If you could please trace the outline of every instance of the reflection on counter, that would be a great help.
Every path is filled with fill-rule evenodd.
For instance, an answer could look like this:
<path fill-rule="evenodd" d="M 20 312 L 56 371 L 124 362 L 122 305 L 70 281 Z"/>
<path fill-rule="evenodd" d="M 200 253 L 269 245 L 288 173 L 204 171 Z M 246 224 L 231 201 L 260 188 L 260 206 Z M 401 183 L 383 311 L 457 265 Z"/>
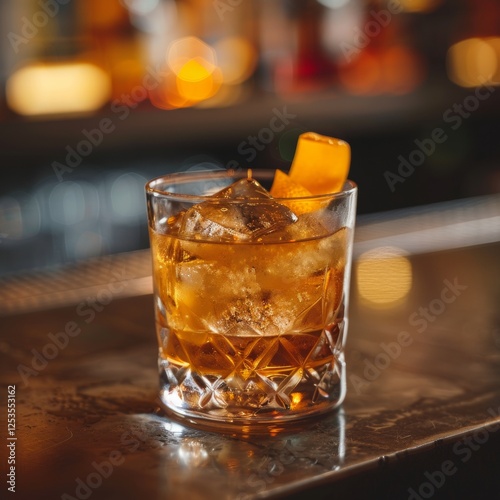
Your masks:
<path fill-rule="evenodd" d="M 212 484 L 221 482 L 221 488 L 231 484 L 231 490 L 239 492 L 238 499 L 250 498 L 272 486 L 286 488 L 291 477 L 297 480 L 304 479 L 315 470 L 319 473 L 339 470 L 344 464 L 346 456 L 346 424 L 344 411 L 341 409 L 326 418 L 310 422 L 306 429 L 303 424 L 284 428 L 282 433 L 273 436 L 249 434 L 245 436 L 239 433 L 232 436 L 224 436 L 196 431 L 175 421 L 152 415 L 136 415 L 131 418 L 131 435 L 138 439 L 148 447 L 161 449 L 156 440 L 160 438 L 167 449 L 158 451 L 169 471 L 167 480 L 161 486 L 162 493 L 168 496 L 177 490 L 185 480 L 185 475 L 196 469 L 201 478 L 206 475 L 206 479 Z M 190 486 L 190 494 L 195 498 L 203 498 L 204 485 L 202 480 Z"/>

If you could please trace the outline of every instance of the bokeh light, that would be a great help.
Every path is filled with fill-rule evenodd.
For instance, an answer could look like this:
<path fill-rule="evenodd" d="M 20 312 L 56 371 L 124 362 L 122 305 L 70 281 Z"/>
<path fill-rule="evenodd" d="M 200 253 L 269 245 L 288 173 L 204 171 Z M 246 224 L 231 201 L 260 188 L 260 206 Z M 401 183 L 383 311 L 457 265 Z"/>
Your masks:
<path fill-rule="evenodd" d="M 217 63 L 217 55 L 215 49 L 198 38 L 193 36 L 176 39 L 170 46 L 167 53 L 167 69 L 161 85 L 156 89 L 150 92 L 150 100 L 154 106 L 164 109 L 171 109 L 195 105 L 208 100 L 216 95 L 222 86 L 223 80 L 222 72 Z"/>
<path fill-rule="evenodd" d="M 208 70 L 213 70 L 217 63 L 216 50 L 198 38 L 193 36 L 189 36 L 175 40 L 170 46 L 168 50 L 167 57 L 168 67 L 178 76 L 186 64 L 193 60 L 197 60 L 201 64 Z"/>
<path fill-rule="evenodd" d="M 361 254 L 357 263 L 356 272 L 357 285 L 360 296 L 365 302 L 372 307 L 388 307 L 396 305 L 408 295 L 412 285 L 412 266 L 404 250 L 394 247 L 379 247 Z"/>
<path fill-rule="evenodd" d="M 144 176 L 131 172 L 117 175 L 111 185 L 110 194 L 111 209 L 115 220 L 122 222 L 129 222 L 133 220 L 141 219 L 146 216 L 145 211 L 146 202 L 144 192 L 144 186 L 148 179 Z"/>
<path fill-rule="evenodd" d="M 7 81 L 6 90 L 7 103 L 11 109 L 22 115 L 40 115 L 89 112 L 101 108 L 108 100 L 111 94 L 111 83 L 109 75 L 96 65 L 85 62 L 60 62 L 42 63 L 38 62 L 29 64 L 15 71 Z"/>
<path fill-rule="evenodd" d="M 11 195 L 0 197 L 0 242 L 7 240 L 19 240 L 29 238 L 35 236 L 39 233 L 41 226 L 41 211 L 37 198 L 26 193 L 16 193 Z"/>
<path fill-rule="evenodd" d="M 447 54 L 447 69 L 450 80 L 460 86 L 467 88 L 475 87 L 487 84 L 500 84 L 500 79 L 498 78 L 500 71 L 500 38 L 469 38 L 461 41 L 451 46 Z"/>
<path fill-rule="evenodd" d="M 195 103 L 208 99 L 216 94 L 222 82 L 222 77 L 220 69 L 215 66 L 208 64 L 203 59 L 195 58 L 187 61 L 180 69 L 177 75 L 176 83 L 179 95 L 187 100 Z"/>
<path fill-rule="evenodd" d="M 86 207 L 86 199 L 84 190 L 82 184 L 70 181 L 65 181 L 54 186 L 49 199 L 49 211 L 51 219 L 56 223 L 67 226 L 77 224 L 85 219 Z"/>

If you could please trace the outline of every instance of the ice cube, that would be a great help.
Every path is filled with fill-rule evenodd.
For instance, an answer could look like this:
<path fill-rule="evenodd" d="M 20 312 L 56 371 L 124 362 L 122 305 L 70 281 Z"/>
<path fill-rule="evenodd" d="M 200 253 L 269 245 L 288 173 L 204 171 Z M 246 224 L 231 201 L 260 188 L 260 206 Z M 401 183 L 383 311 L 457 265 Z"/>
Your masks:
<path fill-rule="evenodd" d="M 214 198 L 237 199 L 268 199 L 272 197 L 267 190 L 254 179 L 249 178 L 245 178 L 235 182 L 226 188 L 218 192 L 213 195 Z"/>
<path fill-rule="evenodd" d="M 305 213 L 298 216 L 298 220 L 292 225 L 287 227 L 286 231 L 289 239 L 298 241 L 323 237 L 330 235 L 340 229 L 339 218 L 335 213 L 325 209 L 309 213 Z"/>
<path fill-rule="evenodd" d="M 256 241 L 263 236 L 280 230 L 295 222 L 298 218 L 289 208 L 273 200 L 267 191 L 256 180 L 244 178 L 238 181 L 214 195 L 207 201 L 192 207 L 187 211 L 182 219 L 179 234 L 180 238 L 216 241 Z"/>

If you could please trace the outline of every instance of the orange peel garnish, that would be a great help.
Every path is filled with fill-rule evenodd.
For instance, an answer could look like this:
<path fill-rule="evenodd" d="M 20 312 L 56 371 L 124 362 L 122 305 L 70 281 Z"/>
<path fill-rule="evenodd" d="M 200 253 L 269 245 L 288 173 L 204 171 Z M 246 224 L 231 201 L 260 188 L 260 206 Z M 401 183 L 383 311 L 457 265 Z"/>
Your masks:
<path fill-rule="evenodd" d="M 278 198 L 291 198 L 312 196 L 311 192 L 300 184 L 292 179 L 284 172 L 278 169 L 276 171 L 272 187 L 270 193 L 273 197 Z"/>
<path fill-rule="evenodd" d="M 284 172 L 278 169 L 276 170 L 274 180 L 270 192 L 271 196 L 275 198 L 296 198 L 312 196 L 312 193 L 307 189 L 292 179 Z M 292 201 L 283 200 L 282 203 L 289 207 L 296 215 L 313 211 L 319 208 L 316 202 L 312 201 Z"/>
<path fill-rule="evenodd" d="M 349 143 L 336 138 L 320 135 L 312 132 L 308 132 L 300 135 L 289 175 L 277 169 L 270 193 L 274 198 L 296 198 L 340 192 L 347 179 L 350 166 L 351 153 Z M 321 209 L 323 204 L 320 200 L 302 201 L 283 201 L 288 207 L 298 215 Z"/>
<path fill-rule="evenodd" d="M 291 179 L 308 190 L 314 195 L 334 193 L 341 191 L 349 172 L 351 156 L 351 152 L 349 144 L 343 140 L 310 132 L 300 134 L 289 175 Z"/>

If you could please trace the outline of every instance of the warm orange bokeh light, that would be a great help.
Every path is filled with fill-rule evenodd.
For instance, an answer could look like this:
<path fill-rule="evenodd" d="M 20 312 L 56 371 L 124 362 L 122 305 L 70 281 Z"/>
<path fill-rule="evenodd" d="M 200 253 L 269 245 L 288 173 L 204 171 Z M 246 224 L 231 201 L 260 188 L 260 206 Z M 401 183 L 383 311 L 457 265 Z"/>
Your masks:
<path fill-rule="evenodd" d="M 186 62 L 182 68 L 178 71 L 176 82 L 179 95 L 190 101 L 199 102 L 207 99 L 215 95 L 219 88 L 222 81 L 220 74 L 220 70 L 216 67 L 206 67 L 203 61 L 193 59 Z"/>
<path fill-rule="evenodd" d="M 162 109 L 171 109 L 196 105 L 214 97 L 222 86 L 223 80 L 221 69 L 218 67 L 215 49 L 198 38 L 191 36 L 175 40 L 170 46 L 167 53 L 167 60 L 168 66 L 164 80 L 161 86 L 150 93 L 150 99 L 153 105 Z"/>
<path fill-rule="evenodd" d="M 458 85 L 463 87 L 468 88 L 489 84 L 500 84 L 500 38 L 470 38 L 459 42 L 451 46 L 447 54 L 447 65 L 448 75 L 451 80 Z"/>

